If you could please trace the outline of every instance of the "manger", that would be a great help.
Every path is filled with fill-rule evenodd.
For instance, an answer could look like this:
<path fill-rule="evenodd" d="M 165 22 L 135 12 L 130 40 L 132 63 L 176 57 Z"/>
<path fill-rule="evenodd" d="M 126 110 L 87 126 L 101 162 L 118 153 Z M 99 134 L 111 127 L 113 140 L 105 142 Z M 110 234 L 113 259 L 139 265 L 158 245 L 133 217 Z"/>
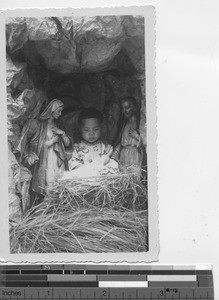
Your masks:
<path fill-rule="evenodd" d="M 12 227 L 10 232 L 11 248 L 12 253 L 55 253 L 68 252 L 72 253 L 105 252 L 142 252 L 148 250 L 147 209 L 147 200 L 145 187 L 138 180 L 135 173 L 128 172 L 109 176 L 109 175 L 85 178 L 77 178 L 66 181 L 60 181 L 56 183 L 48 189 L 46 197 L 42 203 L 28 211 L 18 225 Z"/>

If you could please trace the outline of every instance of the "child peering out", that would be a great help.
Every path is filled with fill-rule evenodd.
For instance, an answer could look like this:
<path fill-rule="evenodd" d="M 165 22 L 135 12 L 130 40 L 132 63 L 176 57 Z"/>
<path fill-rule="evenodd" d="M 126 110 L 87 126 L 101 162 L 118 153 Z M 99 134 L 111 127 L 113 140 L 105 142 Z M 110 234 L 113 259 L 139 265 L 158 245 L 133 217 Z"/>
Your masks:
<path fill-rule="evenodd" d="M 64 172 L 62 179 L 70 179 L 76 176 L 79 177 L 85 177 L 103 175 L 111 174 L 115 173 L 118 168 L 118 165 L 116 161 L 110 158 L 113 151 L 113 147 L 111 145 L 104 143 L 101 139 L 103 117 L 101 112 L 93 108 L 87 108 L 80 113 L 78 117 L 78 122 L 80 133 L 80 142 L 74 145 L 72 156 L 69 162 L 69 172 Z"/>

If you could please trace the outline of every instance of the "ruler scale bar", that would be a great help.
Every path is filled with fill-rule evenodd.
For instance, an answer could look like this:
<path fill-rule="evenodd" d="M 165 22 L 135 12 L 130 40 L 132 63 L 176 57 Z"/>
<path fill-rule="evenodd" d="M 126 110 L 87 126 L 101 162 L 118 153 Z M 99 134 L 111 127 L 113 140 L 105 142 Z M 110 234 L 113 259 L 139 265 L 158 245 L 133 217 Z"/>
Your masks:
<path fill-rule="evenodd" d="M 84 274 L 84 271 L 82 270 L 64 270 L 64 274 L 76 274 L 80 275 Z"/>
<path fill-rule="evenodd" d="M 32 270 L 28 269 L 30 270 L 21 270 L 20 273 L 25 275 L 26 274 L 41 274 L 41 270 Z"/>
<path fill-rule="evenodd" d="M 107 275 L 107 270 L 86 270 L 86 274 L 90 275 L 91 274 L 96 274 Z"/>
<path fill-rule="evenodd" d="M 55 269 L 55 266 L 51 269 L 31 268 L 32 267 L 26 268 L 22 267 L 18 268 L 11 268 L 3 267 L 0 263 L 0 273 L 8 271 L 8 272 L 12 271 L 17 272 L 26 271 L 41 272 L 42 274 L 46 273 L 50 274 L 51 273 L 56 273 L 60 274 L 64 272 L 69 270 L 80 271 L 84 273 L 85 274 L 91 272 L 95 272 L 95 275 L 97 272 L 101 272 L 114 275 L 125 275 L 135 273 L 140 273 L 142 272 L 147 273 L 150 275 L 172 275 L 170 274 L 179 275 L 211 275 L 213 271 L 209 270 L 187 270 L 189 271 L 183 270 L 157 270 L 150 269 L 152 270 L 146 269 L 137 269 L 123 270 L 125 271 L 119 270 L 118 271 L 114 270 L 102 269 L 101 267 L 98 271 L 98 269 L 93 269 L 89 268 L 87 271 L 87 269 L 70 267 L 61 269 Z"/>
<path fill-rule="evenodd" d="M 194 270 L 167 270 L 151 270 L 151 274 L 148 275 L 196 275 L 196 271 Z"/>
<path fill-rule="evenodd" d="M 148 282 L 146 281 L 100 281 L 99 283 L 99 287 L 107 288 L 112 287 L 125 287 L 129 288 L 134 287 L 148 287 Z"/>
<path fill-rule="evenodd" d="M 30 265 L 8 265 L 0 264 L 0 300 L 19 299 L 31 300 L 52 299 L 60 299 L 65 300 L 69 299 L 80 300 L 114 299 L 117 300 L 136 299 L 140 300 L 171 299 L 203 300 L 208 299 L 214 299 L 213 278 L 211 267 L 207 266 L 199 267 L 193 266 L 189 266 L 129 265 L 70 265 L 72 264 L 64 265 L 60 264 L 42 265 L 38 264 Z"/>
<path fill-rule="evenodd" d="M 86 265 L 80 265 L 82 264 L 78 265 L 70 265 L 72 264 L 68 265 L 69 264 L 65 265 L 64 266 L 65 271 L 66 270 L 71 270 L 71 269 L 75 270 L 73 269 L 78 270 L 84 270 L 82 271 L 86 270 Z"/>
<path fill-rule="evenodd" d="M 63 274 L 63 271 L 61 270 L 41 270 L 41 274 Z"/>
<path fill-rule="evenodd" d="M 116 275 L 98 275 L 97 278 L 98 281 L 145 281 L 147 280 L 147 276 L 145 275 L 120 275 L 122 276 Z"/>
<path fill-rule="evenodd" d="M 3 281 L 47 281 L 47 275 L 31 275 L 33 274 L 29 275 L 10 275 L 6 274 L 8 275 L 0 275 L 0 284 Z"/>
<path fill-rule="evenodd" d="M 18 298 L 16 299 L 25 298 L 23 299 L 39 298 L 43 296 L 47 298 L 54 299 L 64 297 L 67 299 L 75 299 L 73 298 L 81 299 L 94 298 L 94 292 L 97 299 L 125 299 L 129 298 L 134 299 L 146 299 L 150 298 L 159 299 L 171 299 L 175 298 L 180 299 L 184 298 L 191 299 L 197 298 L 202 299 L 202 298 L 213 299 L 213 289 L 190 289 L 184 288 L 174 289 L 142 288 L 137 289 L 127 288 L 120 288 L 116 287 L 118 288 L 102 289 L 96 290 L 88 288 L 86 289 L 74 289 L 52 288 L 48 289 L 42 288 L 40 290 L 29 288 L 31 289 L 13 289 L 15 290 L 7 289 L 0 289 L 0 293 L 1 299 L 9 298 Z"/>
<path fill-rule="evenodd" d="M 0 270 L 0 275 L 3 274 L 20 274 L 20 271 L 18 270 Z"/>
<path fill-rule="evenodd" d="M 9 287 L 54 287 L 58 286 L 63 287 L 98 287 L 98 282 L 96 281 L 91 282 L 91 281 L 84 282 L 66 281 L 47 281 L 43 282 L 29 281 L 8 281 L 6 282 L 2 282 L 1 284 L 1 288 L 2 286 Z"/>
<path fill-rule="evenodd" d="M 150 275 L 148 276 L 147 277 L 148 281 L 196 281 L 197 279 L 196 275 L 168 275 L 170 276 L 164 275 Z"/>
<path fill-rule="evenodd" d="M 175 281 L 165 281 L 167 282 L 163 281 L 150 281 L 148 284 L 149 287 L 168 287 L 166 286 L 171 287 L 198 287 L 198 282 L 193 281 L 195 282 L 190 281 L 186 282 L 186 281 L 179 282 Z"/>
<path fill-rule="evenodd" d="M 95 275 L 61 275 L 63 276 L 55 275 L 48 275 L 47 278 L 47 280 L 52 282 L 57 281 L 73 281 L 77 282 L 82 281 L 91 281 L 96 282 L 97 280 L 97 276 Z"/>
<path fill-rule="evenodd" d="M 198 276 L 197 280 L 199 284 L 199 286 L 204 287 L 213 287 L 213 278 L 214 277 L 210 276 L 206 275 L 208 276 Z"/>

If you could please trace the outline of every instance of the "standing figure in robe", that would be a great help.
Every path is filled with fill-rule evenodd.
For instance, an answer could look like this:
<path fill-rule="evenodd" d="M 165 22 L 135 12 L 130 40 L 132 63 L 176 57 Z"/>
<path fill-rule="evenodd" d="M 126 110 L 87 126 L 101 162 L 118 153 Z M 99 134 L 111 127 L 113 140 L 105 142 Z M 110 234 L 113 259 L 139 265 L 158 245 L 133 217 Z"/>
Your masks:
<path fill-rule="evenodd" d="M 70 145 L 70 138 L 65 133 L 65 132 L 59 129 L 56 123 L 57 120 L 61 115 L 64 106 L 63 102 L 57 99 L 53 99 L 37 119 L 33 119 L 24 126 L 21 136 L 19 145 L 20 151 L 20 159 L 28 165 L 31 170 L 32 178 L 30 185 L 30 189 L 31 205 L 40 203 L 43 199 L 46 193 L 47 188 L 62 175 L 63 171 L 67 169 L 68 163 L 65 148 Z"/>
<path fill-rule="evenodd" d="M 136 100 L 132 97 L 127 97 L 121 100 L 122 117 L 121 124 L 116 142 L 115 143 L 115 148 L 111 158 L 116 160 L 122 168 L 134 168 L 140 172 L 142 162 L 143 158 L 142 143 L 141 137 L 139 133 L 140 111 L 137 105 Z"/>

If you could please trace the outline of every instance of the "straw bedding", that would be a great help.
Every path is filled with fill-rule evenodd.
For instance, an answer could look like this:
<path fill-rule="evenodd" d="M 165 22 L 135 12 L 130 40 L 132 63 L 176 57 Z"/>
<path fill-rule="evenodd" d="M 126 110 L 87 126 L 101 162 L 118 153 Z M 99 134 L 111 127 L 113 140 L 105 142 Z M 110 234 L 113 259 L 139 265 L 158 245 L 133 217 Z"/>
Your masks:
<path fill-rule="evenodd" d="M 11 253 L 61 253 L 65 252 L 74 253 L 103 252 L 127 252 L 148 251 L 147 239 L 147 226 L 146 191 L 145 186 L 140 183 L 133 174 L 116 174 L 118 175 L 94 177 L 85 179 L 76 178 L 69 181 L 61 181 L 56 183 L 49 189 L 43 202 L 26 212 L 20 224 L 18 224 L 10 230 Z"/>

